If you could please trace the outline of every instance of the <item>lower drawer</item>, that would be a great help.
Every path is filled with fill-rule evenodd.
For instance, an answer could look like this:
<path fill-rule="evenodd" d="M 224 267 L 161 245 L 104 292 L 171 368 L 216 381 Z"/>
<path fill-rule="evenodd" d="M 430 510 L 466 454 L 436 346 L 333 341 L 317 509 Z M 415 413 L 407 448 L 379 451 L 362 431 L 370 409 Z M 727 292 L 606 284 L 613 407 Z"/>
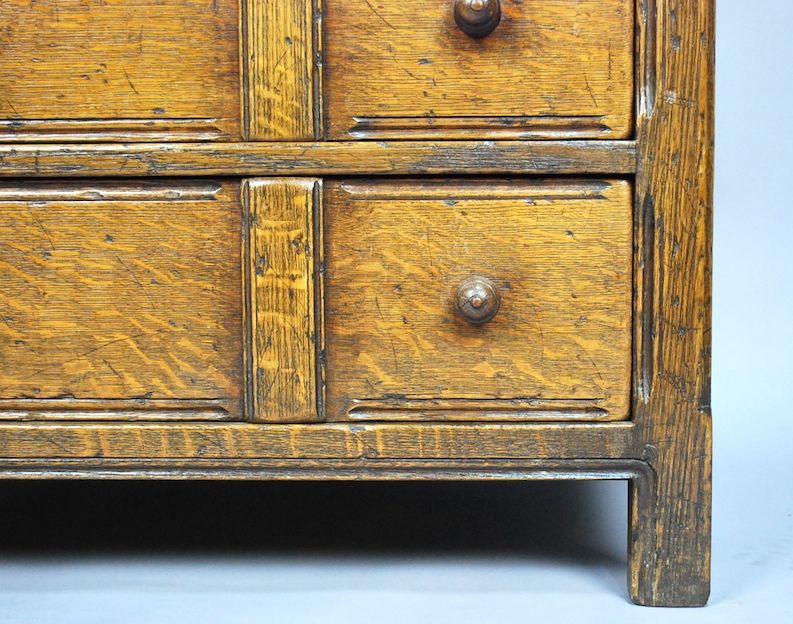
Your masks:
<path fill-rule="evenodd" d="M 632 207 L 630 183 L 620 180 L 536 181 L 393 181 L 347 180 L 327 184 L 325 196 L 326 233 L 325 313 L 327 362 L 327 417 L 332 420 L 522 420 L 619 420 L 628 416 L 631 359 Z"/>
<path fill-rule="evenodd" d="M 243 413 L 242 337 L 241 216 L 238 184 L 201 180 L 29 183 L 0 185 L 0 391 L 0 419 L 75 419 L 214 420 L 238 419 Z"/>
<path fill-rule="evenodd" d="M 247 420 L 266 422 L 380 420 L 618 420 L 628 417 L 631 358 L 632 187 L 624 180 L 405 180 L 271 178 L 245 181 L 206 180 L 33 182 L 0 184 L 0 420 Z"/>

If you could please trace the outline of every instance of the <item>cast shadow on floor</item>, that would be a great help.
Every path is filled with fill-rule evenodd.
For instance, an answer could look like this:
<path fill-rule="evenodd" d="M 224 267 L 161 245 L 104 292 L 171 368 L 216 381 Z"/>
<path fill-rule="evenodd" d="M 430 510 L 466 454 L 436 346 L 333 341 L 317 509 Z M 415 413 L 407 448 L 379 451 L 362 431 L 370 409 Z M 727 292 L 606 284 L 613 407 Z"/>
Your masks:
<path fill-rule="evenodd" d="M 344 483 L 296 482 L 167 482 L 14 481 L 0 483 L 0 558 L 81 556 L 86 555 L 268 557 L 310 556 L 327 557 L 478 557 L 571 565 L 600 570 L 605 569 L 623 585 L 625 565 L 625 483 L 539 482 Z"/>

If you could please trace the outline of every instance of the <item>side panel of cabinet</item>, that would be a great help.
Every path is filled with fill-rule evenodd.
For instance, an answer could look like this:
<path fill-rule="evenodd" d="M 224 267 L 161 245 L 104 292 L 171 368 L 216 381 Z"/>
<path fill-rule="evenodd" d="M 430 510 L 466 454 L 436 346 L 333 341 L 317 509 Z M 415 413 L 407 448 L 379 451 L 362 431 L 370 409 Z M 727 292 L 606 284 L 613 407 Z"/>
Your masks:
<path fill-rule="evenodd" d="M 175 179 L 167 181 L 96 181 L 2 184 L 0 191 L 0 419 L 131 420 L 233 420 L 242 418 L 243 359 L 242 338 L 241 211 L 238 182 Z"/>

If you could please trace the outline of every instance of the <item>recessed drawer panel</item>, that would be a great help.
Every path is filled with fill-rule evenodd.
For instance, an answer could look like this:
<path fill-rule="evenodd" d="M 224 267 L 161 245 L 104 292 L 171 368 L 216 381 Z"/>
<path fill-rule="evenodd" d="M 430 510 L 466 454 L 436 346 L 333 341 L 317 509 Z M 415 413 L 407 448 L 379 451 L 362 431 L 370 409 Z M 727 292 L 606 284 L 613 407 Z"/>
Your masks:
<path fill-rule="evenodd" d="M 240 138 L 239 4 L 237 0 L 55 0 L 36 2 L 25 0 L 4 0 L 0 5 L 0 141 L 90 141 L 231 140 Z"/>
<path fill-rule="evenodd" d="M 619 180 L 535 181 L 348 181 L 330 183 L 326 189 L 325 277 L 326 403 L 328 419 L 388 420 L 393 419 L 616 420 L 628 417 L 630 375 L 632 218 L 630 183 Z"/>
<path fill-rule="evenodd" d="M 242 412 L 242 326 L 241 213 L 238 184 L 199 180 L 27 183 L 0 185 L 0 419 L 65 419 L 224 420 L 239 418 Z"/>
<path fill-rule="evenodd" d="M 327 122 L 331 138 L 614 138 L 627 137 L 632 129 L 634 0 L 445 0 L 430 2 L 407 2 L 403 0 L 328 0 L 324 13 L 324 62 Z"/>

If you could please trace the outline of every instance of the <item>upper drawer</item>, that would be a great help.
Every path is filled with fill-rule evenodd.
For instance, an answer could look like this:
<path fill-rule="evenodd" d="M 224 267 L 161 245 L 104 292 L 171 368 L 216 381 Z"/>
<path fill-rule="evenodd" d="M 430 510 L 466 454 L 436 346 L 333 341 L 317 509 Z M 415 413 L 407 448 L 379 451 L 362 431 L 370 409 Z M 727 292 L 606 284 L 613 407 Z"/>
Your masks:
<path fill-rule="evenodd" d="M 394 0 L 328 0 L 325 9 L 325 73 L 327 122 L 330 138 L 624 138 L 630 134 L 632 123 L 634 0 L 444 0 L 429 2 Z M 491 10 L 495 29 L 485 36 L 472 36 L 463 31 Z"/>
<path fill-rule="evenodd" d="M 633 77 L 633 0 L 441 0 L 430 2 L 395 0 L 170 0 L 64 0 L 41 2 L 9 0 L 0 3 L 0 142 L 199 141 L 425 138 L 625 138 L 631 133 Z M 499 22 L 488 36 L 470 36 L 467 24 L 496 8 Z M 456 5 L 468 11 L 456 20 Z"/>
<path fill-rule="evenodd" d="M 237 0 L 54 0 L 50 1 L 4 0 L 0 7 L 0 141 L 119 140 L 205 140 L 240 138 L 239 40 L 239 6 Z"/>

